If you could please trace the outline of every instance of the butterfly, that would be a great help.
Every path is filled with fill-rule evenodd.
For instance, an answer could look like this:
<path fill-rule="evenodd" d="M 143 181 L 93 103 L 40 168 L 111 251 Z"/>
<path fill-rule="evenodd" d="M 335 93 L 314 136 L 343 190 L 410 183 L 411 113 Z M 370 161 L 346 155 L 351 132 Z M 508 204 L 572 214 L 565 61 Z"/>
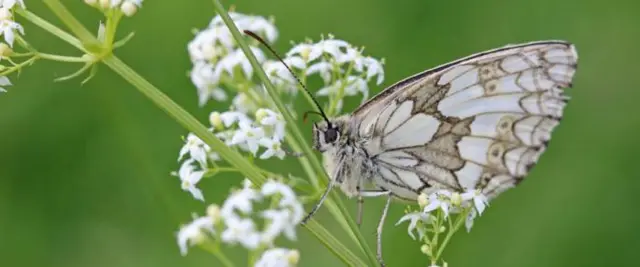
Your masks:
<path fill-rule="evenodd" d="M 522 44 L 511 45 L 475 54 L 414 75 L 392 85 L 363 104 L 350 114 L 330 119 L 321 110 L 317 113 L 325 119 L 313 125 L 313 147 L 323 154 L 325 167 L 330 177 L 328 187 L 318 203 L 304 220 L 313 215 L 334 185 L 339 186 L 346 195 L 358 197 L 361 217 L 362 196 L 386 196 L 387 200 L 377 230 L 377 252 L 380 263 L 384 265 L 382 258 L 381 231 L 392 199 L 415 201 L 421 193 L 429 194 L 444 189 L 455 192 L 478 190 L 490 199 L 522 182 L 548 146 L 552 131 L 561 121 L 564 108 L 569 99 L 562 89 L 571 87 L 578 56 L 573 44 L 563 41 L 540 41 Z"/>

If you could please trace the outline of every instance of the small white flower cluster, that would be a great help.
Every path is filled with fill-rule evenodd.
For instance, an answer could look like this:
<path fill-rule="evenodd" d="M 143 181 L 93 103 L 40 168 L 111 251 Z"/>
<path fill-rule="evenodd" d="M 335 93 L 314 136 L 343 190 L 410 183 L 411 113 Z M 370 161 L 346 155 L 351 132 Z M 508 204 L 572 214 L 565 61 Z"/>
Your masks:
<path fill-rule="evenodd" d="M 143 0 L 84 0 L 85 3 L 91 6 L 102 10 L 103 12 L 112 9 L 118 9 L 127 16 L 133 16 L 142 5 Z"/>
<path fill-rule="evenodd" d="M 281 114 L 265 108 L 260 108 L 255 113 L 253 118 L 241 112 L 233 111 L 228 111 L 221 113 L 213 111 L 210 115 L 211 131 L 227 145 L 231 147 L 235 147 L 255 157 L 261 146 L 265 150 L 260 154 L 259 159 L 268 159 L 274 156 L 281 159 L 285 157 L 285 152 L 282 148 L 282 144 L 285 134 L 285 123 Z M 210 163 L 220 160 L 220 156 L 194 134 L 190 133 L 187 137 L 184 145 L 180 151 L 178 162 L 189 156 L 183 162 L 177 174 L 182 183 L 182 189 L 191 193 L 195 199 L 205 201 L 202 192 L 196 186 L 206 171 L 215 171 L 215 167 Z"/>
<path fill-rule="evenodd" d="M 24 30 L 21 25 L 13 20 L 14 16 L 13 15 L 15 8 L 20 8 L 25 9 L 26 7 L 23 0 L 0 0 L 0 33 L 4 38 L 4 42 L 0 42 L 0 59 L 8 59 L 13 53 L 12 47 L 17 33 L 24 36 Z M 0 76 L 0 92 L 6 92 L 5 86 L 11 86 L 12 84 L 8 77 L 4 76 Z"/>
<path fill-rule="evenodd" d="M 219 15 L 214 17 L 207 28 L 198 32 L 195 37 L 188 45 L 188 50 L 193 66 L 191 73 L 191 78 L 198 90 L 199 102 L 201 106 L 207 103 L 210 98 L 219 101 L 227 101 L 227 94 L 222 87 L 229 87 L 244 90 L 263 91 L 254 87 L 246 88 L 237 88 L 235 81 L 245 80 L 250 82 L 253 77 L 253 68 L 246 57 L 233 38 L 231 34 Z M 266 41 L 273 42 L 277 39 L 278 33 L 273 23 L 261 16 L 252 16 L 239 13 L 231 12 L 230 16 L 240 30 L 249 30 L 259 35 L 264 36 Z M 255 46 L 249 46 L 260 62 L 265 61 L 265 54 Z M 236 98 L 247 97 L 243 94 L 238 94 Z M 234 99 L 234 103 L 244 101 Z M 236 105 L 237 108 L 244 105 Z"/>
<path fill-rule="evenodd" d="M 297 250 L 293 250 L 281 248 L 275 248 L 267 250 L 263 253 L 260 259 L 256 262 L 255 267 L 291 267 L 296 265 L 299 260 L 299 253 Z"/>
<path fill-rule="evenodd" d="M 266 247 L 268 248 L 254 266 L 293 266 L 297 263 L 299 256 L 298 251 L 275 247 L 274 242 L 277 237 L 282 235 L 291 240 L 296 240 L 295 227 L 299 224 L 304 215 L 303 207 L 293 190 L 287 185 L 270 179 L 259 189 L 254 188 L 249 180 L 244 180 L 243 188 L 235 191 L 225 200 L 222 206 L 212 205 L 207 209 L 207 216 L 194 218 L 192 222 L 179 230 L 177 238 L 181 254 L 186 255 L 189 246 L 201 244 L 208 240 L 219 242 L 230 245 L 240 245 L 247 249 L 252 251 Z M 254 207 L 261 203 L 266 203 L 271 206 L 267 210 L 257 211 Z M 263 222 L 259 224 L 253 218 L 262 218 Z"/>
<path fill-rule="evenodd" d="M 463 212 L 468 212 L 467 216 L 465 220 L 465 226 L 469 232 L 477 215 L 481 215 L 484 210 L 488 205 L 487 197 L 478 190 L 473 189 L 463 193 L 453 192 L 446 190 L 440 190 L 429 195 L 421 194 L 418 198 L 418 204 L 422 210 L 409 213 L 402 217 L 396 225 L 406 221 L 410 221 L 408 228 L 408 233 L 415 240 L 414 230 L 418 230 L 419 239 L 423 239 L 427 231 L 426 226 L 435 220 L 434 216 L 432 212 L 439 210 L 443 212 L 445 220 L 449 218 L 451 214 L 459 214 Z"/>
<path fill-rule="evenodd" d="M 467 231 L 470 231 L 474 220 L 477 215 L 481 214 L 488 205 L 488 198 L 478 190 L 472 190 L 462 193 L 445 190 L 440 190 L 428 195 L 422 194 L 417 198 L 420 210 L 413 212 L 409 212 L 398 221 L 396 225 L 406 221 L 410 222 L 408 228 L 408 233 L 411 238 L 415 240 L 414 230 L 418 232 L 418 238 L 423 244 L 420 249 L 425 254 L 431 259 L 431 266 L 438 267 L 436 264 L 440 259 L 440 253 L 447 244 L 444 240 L 448 240 L 458 229 L 464 219 Z M 438 235 L 446 235 L 447 236 L 438 240 Z M 447 263 L 443 261 L 442 266 L 446 267 Z"/>
<path fill-rule="evenodd" d="M 16 32 L 24 36 L 24 30 L 21 25 L 14 21 L 14 17 L 13 15 L 14 9 L 18 7 L 24 9 L 26 8 L 23 0 L 0 0 L 0 35 L 3 35 L 6 43 L 11 47 L 13 47 Z"/>
<path fill-rule="evenodd" d="M 335 110 L 329 110 L 330 115 L 335 115 L 341 111 L 343 97 L 363 94 L 362 103 L 369 98 L 369 90 L 368 83 L 374 78 L 377 85 L 382 84 L 384 77 L 383 62 L 372 57 L 362 55 L 363 49 L 357 48 L 345 41 L 336 39 L 330 34 L 327 38 L 316 43 L 306 42 L 295 45 L 291 50 L 287 52 L 284 61 L 301 75 L 306 77 L 317 74 L 322 78 L 324 85 L 316 94 L 320 96 L 328 96 L 331 101 L 335 101 Z M 275 84 L 290 88 L 295 92 L 295 80 L 282 64 L 276 61 L 267 61 L 264 65 L 265 70 Z"/>

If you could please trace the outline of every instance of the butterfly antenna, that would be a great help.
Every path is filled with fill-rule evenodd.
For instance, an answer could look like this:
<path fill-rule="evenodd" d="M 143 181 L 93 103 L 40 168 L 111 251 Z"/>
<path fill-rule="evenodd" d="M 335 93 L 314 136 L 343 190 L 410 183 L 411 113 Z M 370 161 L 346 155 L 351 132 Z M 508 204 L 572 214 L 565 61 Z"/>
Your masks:
<path fill-rule="evenodd" d="M 248 30 L 244 30 L 243 32 L 258 41 L 268 49 L 285 67 L 289 72 L 296 80 L 298 83 L 305 91 L 310 97 L 313 101 L 319 111 L 319 115 L 321 115 L 327 123 L 329 127 L 331 124 L 328 118 L 324 112 L 320 105 L 313 95 L 295 74 L 291 69 L 277 53 L 274 49 L 270 47 L 268 43 L 263 40 L 263 39 L 253 32 Z"/>

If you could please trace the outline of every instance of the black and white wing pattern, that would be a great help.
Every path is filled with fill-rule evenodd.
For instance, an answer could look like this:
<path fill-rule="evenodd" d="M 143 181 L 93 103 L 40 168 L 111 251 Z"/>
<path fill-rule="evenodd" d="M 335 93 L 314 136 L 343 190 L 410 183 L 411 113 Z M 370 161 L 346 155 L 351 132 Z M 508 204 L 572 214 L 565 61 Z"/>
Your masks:
<path fill-rule="evenodd" d="M 562 89 L 570 87 L 577 65 L 577 54 L 574 45 L 561 41 L 544 41 L 504 47 L 470 56 L 415 75 L 393 85 L 356 110 L 353 117 L 359 136 L 366 141 L 366 150 L 379 167 L 380 176 L 373 182 L 377 187 L 391 191 L 397 198 L 413 200 L 422 192 L 429 194 L 439 189 L 458 191 L 479 189 L 490 199 L 523 180 L 545 150 L 550 139 L 552 130 L 559 124 L 568 98 Z"/>

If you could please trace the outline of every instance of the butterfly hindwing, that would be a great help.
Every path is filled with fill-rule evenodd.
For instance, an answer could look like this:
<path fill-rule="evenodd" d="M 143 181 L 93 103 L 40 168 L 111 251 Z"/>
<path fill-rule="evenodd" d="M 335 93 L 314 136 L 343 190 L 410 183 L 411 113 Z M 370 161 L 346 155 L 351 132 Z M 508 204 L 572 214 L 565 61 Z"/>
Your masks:
<path fill-rule="evenodd" d="M 573 45 L 558 41 L 550 41 L 511 46 L 477 54 L 410 77 L 390 87 L 356 110 L 353 117 L 358 123 L 358 134 L 368 140 L 365 148 L 380 168 L 380 181 L 374 181 L 378 186 L 391 191 L 400 198 L 413 199 L 421 192 L 443 188 L 460 191 L 477 188 L 490 198 L 513 186 L 524 178 L 546 148 L 552 130 L 559 124 L 567 98 L 562 89 L 570 86 L 577 63 L 577 56 Z"/>

